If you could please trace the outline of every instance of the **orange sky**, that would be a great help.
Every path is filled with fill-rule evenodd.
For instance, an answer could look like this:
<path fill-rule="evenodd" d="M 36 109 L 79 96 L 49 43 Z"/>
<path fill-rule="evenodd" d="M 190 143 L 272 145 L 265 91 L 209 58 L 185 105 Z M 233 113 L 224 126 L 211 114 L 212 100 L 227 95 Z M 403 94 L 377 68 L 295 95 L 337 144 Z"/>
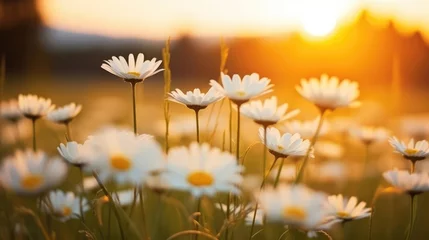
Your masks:
<path fill-rule="evenodd" d="M 77 32 L 97 34 L 116 37 L 134 37 L 152 39 L 164 39 L 170 36 L 175 37 L 184 32 L 189 32 L 199 36 L 230 36 L 269 35 L 291 31 L 299 31 L 310 36 L 325 36 L 330 34 L 340 25 L 353 21 L 361 9 L 368 9 L 375 19 L 374 24 L 385 24 L 387 19 L 394 19 L 402 32 L 411 33 L 416 30 L 422 30 L 429 40 L 429 0 L 284 0 L 121 0 L 39 0 L 38 5 L 45 23 L 51 27 Z"/>

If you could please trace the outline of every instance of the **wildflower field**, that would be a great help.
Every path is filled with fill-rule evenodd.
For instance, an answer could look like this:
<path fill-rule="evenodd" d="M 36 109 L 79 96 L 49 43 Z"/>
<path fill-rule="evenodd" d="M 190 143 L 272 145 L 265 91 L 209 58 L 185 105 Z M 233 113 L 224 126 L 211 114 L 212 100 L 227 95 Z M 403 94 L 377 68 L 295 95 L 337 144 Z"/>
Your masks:
<path fill-rule="evenodd" d="M 296 82 L 296 88 L 278 91 L 268 76 L 260 76 L 257 69 L 247 75 L 239 75 L 228 71 L 228 46 L 221 41 L 219 75 L 193 86 L 176 87 L 170 68 L 170 41 L 162 50 L 162 59 L 149 58 L 143 53 L 115 56 L 99 64 L 106 75 L 106 81 L 119 81 L 124 87 L 119 90 L 114 87 L 100 91 L 100 84 L 62 94 L 57 92 L 42 96 L 33 94 L 46 86 L 28 90 L 1 102 L 0 229 L 0 239 L 140 239 L 144 240 L 187 239 L 224 239 L 229 240 L 256 239 L 428 239 L 429 232 L 426 224 L 429 220 L 429 180 L 428 169 L 429 143 L 425 140 L 429 132 L 427 116 L 411 117 L 398 114 L 392 119 L 379 119 L 379 125 L 368 125 L 358 109 L 374 107 L 361 97 L 359 82 L 323 74 Z M 5 86 L 8 80 L 4 73 L 7 59 L 2 58 L 1 90 L 8 96 L 12 95 Z M 377 119 L 379 109 L 375 107 L 365 114 Z M 63 106 L 56 103 L 56 99 L 70 103 Z M 307 103 L 303 108 L 296 107 L 299 101 Z M 69 94 L 80 91 L 80 95 Z"/>

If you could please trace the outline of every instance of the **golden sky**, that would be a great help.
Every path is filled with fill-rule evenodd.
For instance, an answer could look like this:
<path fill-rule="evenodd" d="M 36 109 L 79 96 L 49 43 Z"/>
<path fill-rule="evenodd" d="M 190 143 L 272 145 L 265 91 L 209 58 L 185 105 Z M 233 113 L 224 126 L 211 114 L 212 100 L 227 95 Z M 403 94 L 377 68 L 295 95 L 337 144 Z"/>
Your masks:
<path fill-rule="evenodd" d="M 411 33 L 420 29 L 429 40 L 429 0 L 263 0 L 71 0 L 39 0 L 38 5 L 44 21 L 48 26 L 69 31 L 96 34 L 115 37 L 133 37 L 151 39 L 164 39 L 170 36 L 175 37 L 183 33 L 191 33 L 197 36 L 241 36 L 270 35 L 294 31 L 298 31 L 307 35 L 319 37 L 328 35 L 334 32 L 337 27 L 352 22 L 362 9 L 367 9 L 374 18 L 374 24 L 386 24 L 388 19 L 393 19 L 402 32 Z"/>

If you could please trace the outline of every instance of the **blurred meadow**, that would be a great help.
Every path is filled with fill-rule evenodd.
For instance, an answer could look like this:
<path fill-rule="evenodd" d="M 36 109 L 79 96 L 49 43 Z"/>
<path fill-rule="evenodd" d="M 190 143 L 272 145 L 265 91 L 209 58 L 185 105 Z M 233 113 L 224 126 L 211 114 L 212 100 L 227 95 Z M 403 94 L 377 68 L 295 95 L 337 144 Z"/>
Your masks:
<path fill-rule="evenodd" d="M 19 94 L 33 94 L 50 99 L 58 107 L 73 102 L 82 105 L 82 112 L 70 123 L 73 140 L 81 144 L 91 135 L 106 126 L 123 127 L 131 131 L 133 126 L 132 96 L 129 84 L 100 68 L 103 61 L 114 56 L 143 53 L 146 59 L 166 60 L 162 52 L 170 38 L 171 90 L 180 89 L 185 92 L 199 87 L 203 93 L 210 89 L 209 80 L 220 80 L 220 73 L 245 75 L 255 73 L 272 80 L 273 91 L 259 98 L 263 100 L 276 95 L 279 103 L 289 103 L 289 109 L 300 109 L 300 113 L 294 118 L 274 126 L 283 133 L 292 132 L 292 121 L 317 121 L 320 109 L 297 92 L 301 79 L 318 78 L 323 74 L 358 82 L 360 107 L 336 109 L 325 114 L 326 133 L 320 135 L 314 147 L 314 159 L 310 159 L 304 173 L 305 185 L 329 195 L 340 194 L 366 202 L 373 216 L 336 225 L 314 239 L 406 239 L 410 221 L 410 198 L 406 193 L 392 190 L 382 174 L 394 168 L 409 170 L 411 164 L 389 146 L 389 138 L 395 136 L 406 143 L 412 138 L 418 141 L 428 139 L 429 129 L 429 0 L 341 0 L 248 0 L 184 1 L 162 0 L 93 1 L 33 0 L 2 0 L 0 4 L 0 54 L 2 58 L 2 77 L 0 85 L 0 100 L 17 99 Z M 144 194 L 145 224 L 138 205 L 130 207 L 132 199 L 118 210 L 126 235 L 122 237 L 109 201 L 89 173 L 85 174 L 95 186 L 85 192 L 85 197 L 97 206 L 85 213 L 85 225 L 77 218 L 62 223 L 40 210 L 38 195 L 19 194 L 0 184 L 0 239 L 168 239 L 177 232 L 195 229 L 189 218 L 196 209 L 198 199 L 183 191 L 166 191 L 148 187 Z M 137 133 L 152 135 L 164 150 L 166 145 L 165 106 L 166 101 L 164 71 L 145 80 L 136 87 Z M 200 141 L 234 154 L 236 148 L 237 112 L 226 98 L 210 105 L 199 113 Z M 249 118 L 241 115 L 240 159 L 244 161 L 243 202 L 252 202 L 253 192 L 258 191 L 261 180 L 251 176 L 261 176 L 264 145 L 258 134 L 259 125 Z M 250 226 L 241 218 L 228 232 L 216 236 L 224 227 L 226 212 L 215 207 L 219 203 L 227 204 L 228 194 L 201 198 L 202 229 L 213 237 L 199 235 L 199 239 L 249 239 Z M 2 163 L 18 149 L 32 149 L 32 120 L 22 119 L 17 124 L 0 118 L 0 155 Z M 195 139 L 195 113 L 184 106 L 169 102 L 169 147 L 189 146 Z M 42 118 L 37 121 L 37 148 L 51 156 L 58 155 L 57 146 L 68 141 L 65 126 Z M 414 226 L 410 239 L 428 239 L 429 195 L 423 192 L 415 201 Z M 306 233 L 284 234 L 285 227 L 277 223 L 255 227 L 253 239 L 307 239 Z M 81 193 L 79 168 L 70 166 L 66 178 L 56 189 Z M 285 158 L 279 182 L 292 184 L 297 176 L 296 159 Z M 364 127 L 379 127 L 386 130 L 386 135 L 377 136 L 368 143 L 362 133 Z M 132 191 L 133 185 L 108 182 L 106 186 L 112 193 L 126 189 Z M 429 174 L 428 159 L 416 162 L 416 173 Z M 312 140 L 315 128 L 310 133 L 300 132 L 302 138 Z M 274 170 L 267 177 L 270 186 L 275 181 L 276 175 Z M 268 153 L 268 167 L 275 157 Z M 185 235 L 174 239 L 188 239 L 194 235 Z M 48 238 L 35 219 L 48 231 Z"/>

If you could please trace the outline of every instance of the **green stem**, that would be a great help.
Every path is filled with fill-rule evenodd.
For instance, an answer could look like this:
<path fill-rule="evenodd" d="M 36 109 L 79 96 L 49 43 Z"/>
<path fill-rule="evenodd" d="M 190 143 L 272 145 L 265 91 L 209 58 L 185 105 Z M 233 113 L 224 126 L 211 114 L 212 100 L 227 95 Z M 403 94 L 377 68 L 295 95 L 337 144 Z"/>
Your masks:
<path fill-rule="evenodd" d="M 33 136 L 32 143 L 33 141 L 33 150 L 35 153 L 37 149 L 36 142 L 36 121 L 37 119 L 35 118 L 30 119 L 32 120 L 32 124 Z"/>
<path fill-rule="evenodd" d="M 72 141 L 72 137 L 71 132 L 70 123 L 65 123 L 66 129 L 66 130 L 67 138 L 66 136 L 68 142 Z"/>
<path fill-rule="evenodd" d="M 136 114 L 136 83 L 132 82 L 131 84 L 132 90 L 132 96 L 133 112 L 133 129 L 135 134 L 137 134 L 137 122 L 136 117 L 137 119 Z"/>
<path fill-rule="evenodd" d="M 231 195 L 232 194 L 228 193 L 227 203 L 227 207 L 226 212 L 227 220 L 229 221 L 231 211 L 230 207 L 231 203 Z M 229 234 L 229 230 L 230 229 L 226 228 L 225 233 L 225 240 L 228 240 Z"/>
<path fill-rule="evenodd" d="M 415 171 L 415 161 L 411 161 L 411 173 L 414 173 Z"/>
<path fill-rule="evenodd" d="M 263 180 L 265 178 L 266 170 L 267 152 L 267 126 L 263 126 L 264 132 L 264 141 L 263 158 L 263 175 L 262 173 Z"/>
<path fill-rule="evenodd" d="M 284 164 L 284 158 L 281 159 L 283 160 L 281 160 L 277 175 L 274 183 L 274 188 L 276 188 L 279 182 L 279 181 L 281 174 L 282 168 Z"/>
<path fill-rule="evenodd" d="M 133 200 L 131 206 L 130 205 L 128 216 L 131 218 L 133 214 L 135 206 L 136 206 L 138 195 L 138 191 L 136 187 L 134 189 L 133 196 Z"/>
<path fill-rule="evenodd" d="M 308 160 L 310 156 L 311 151 L 313 147 L 316 142 L 320 132 L 321 128 L 323 124 L 324 117 L 326 110 L 322 110 L 318 125 L 315 133 L 312 139 L 309 147 L 306 154 L 299 172 L 298 173 L 296 178 L 294 184 L 298 184 L 302 179 Z"/>
<path fill-rule="evenodd" d="M 410 219 L 409 228 L 407 233 L 406 240 L 410 240 L 411 238 L 412 232 L 414 228 L 415 218 L 414 214 L 415 208 L 416 208 L 414 199 L 415 195 L 411 194 L 410 195 Z"/>
<path fill-rule="evenodd" d="M 82 194 L 81 194 L 79 203 L 81 218 L 82 218 L 82 222 L 85 223 L 84 213 L 83 208 L 83 196 L 85 192 L 84 185 L 84 176 L 82 167 L 79 167 L 81 184 Z"/>
<path fill-rule="evenodd" d="M 143 233 L 144 239 L 150 239 L 150 235 L 148 231 L 146 220 L 146 215 L 144 206 L 143 193 L 142 187 L 141 186 L 139 190 L 140 204 L 141 213 L 142 217 L 142 221 L 144 234 Z"/>
<path fill-rule="evenodd" d="M 374 204 L 371 211 L 372 211 L 370 216 L 369 217 L 369 232 L 368 239 L 371 240 L 372 236 L 372 227 L 373 219 L 375 214 L 376 208 L 375 209 L 375 204 Z"/>
<path fill-rule="evenodd" d="M 118 224 L 119 229 L 120 231 L 121 239 L 124 240 L 125 238 L 125 236 L 121 222 L 120 216 L 115 203 L 111 195 L 103 184 L 99 178 L 98 174 L 94 171 L 93 174 L 98 184 L 106 196 L 108 197 L 111 208 L 113 208 Z"/>
<path fill-rule="evenodd" d="M 199 123 L 199 110 L 195 110 L 196 120 L 196 127 L 197 141 L 198 143 L 200 142 L 200 138 Z M 195 236 L 198 237 L 198 235 Z"/>

